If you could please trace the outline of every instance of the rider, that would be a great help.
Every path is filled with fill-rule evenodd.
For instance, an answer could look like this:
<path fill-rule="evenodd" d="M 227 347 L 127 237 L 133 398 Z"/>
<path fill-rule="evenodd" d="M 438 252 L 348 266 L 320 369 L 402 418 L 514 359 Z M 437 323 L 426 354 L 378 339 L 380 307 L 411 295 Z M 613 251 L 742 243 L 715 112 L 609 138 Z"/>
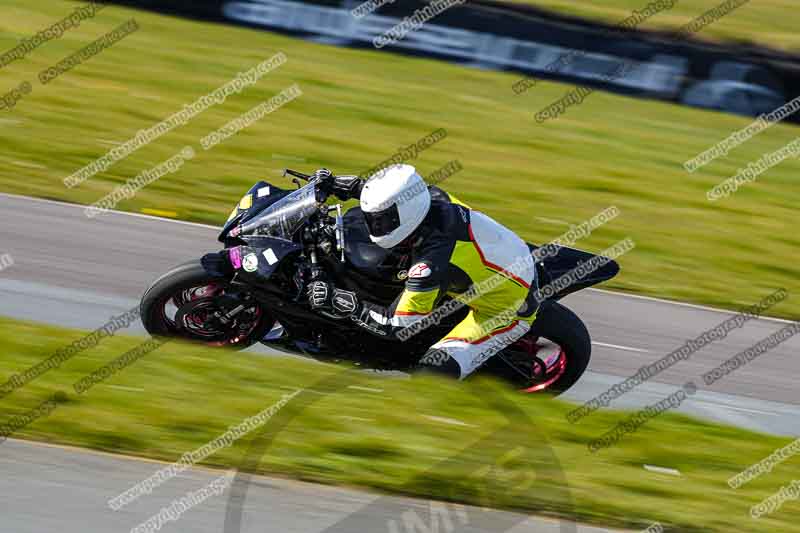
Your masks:
<path fill-rule="evenodd" d="M 431 322 L 438 305 L 445 295 L 459 297 L 469 308 L 469 314 L 443 338 L 434 344 L 420 361 L 421 367 L 459 378 L 465 378 L 501 349 L 513 343 L 527 332 L 535 318 L 537 308 L 530 304 L 530 287 L 534 280 L 534 261 L 527 244 L 513 232 L 484 214 L 474 210 L 436 187 L 428 187 L 412 165 L 392 165 L 377 173 L 365 182 L 356 176 L 333 177 L 327 169 L 317 170 L 315 177 L 330 181 L 332 192 L 342 200 L 360 197 L 360 204 L 373 242 L 386 249 L 402 246 L 410 247 L 412 262 L 404 290 L 389 308 L 358 299 L 355 293 L 336 288 L 326 281 L 318 280 L 309 284 L 308 297 L 311 308 L 332 311 L 340 316 L 346 316 L 373 334 L 403 340 Z"/>

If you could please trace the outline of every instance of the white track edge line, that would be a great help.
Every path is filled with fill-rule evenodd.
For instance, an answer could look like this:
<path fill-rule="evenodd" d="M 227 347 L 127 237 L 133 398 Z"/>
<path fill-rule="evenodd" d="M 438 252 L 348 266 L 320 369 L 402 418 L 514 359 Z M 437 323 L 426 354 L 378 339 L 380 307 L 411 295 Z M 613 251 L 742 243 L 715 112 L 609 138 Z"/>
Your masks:
<path fill-rule="evenodd" d="M 725 314 L 734 315 L 739 314 L 736 311 L 712 307 L 699 304 L 695 304 L 646 296 L 612 291 L 604 289 L 592 288 L 584 289 L 588 291 L 598 292 L 611 295 L 656 302 L 691 308 L 701 310 Z M 789 324 L 795 323 L 795 321 L 775 317 L 765 316 L 759 316 L 756 320 L 764 320 Z"/>
<path fill-rule="evenodd" d="M 221 227 L 206 224 L 166 218 L 143 214 L 116 210 L 108 210 L 110 213 L 158 221 L 164 221 L 184 225 L 207 228 L 221 231 Z M 30 197 L 26 196 L 0 192 L 0 197 L 7 197 L 16 199 L 48 204 L 52 204 L 69 207 L 84 209 L 88 207 L 87 205 L 48 199 Z"/>
<path fill-rule="evenodd" d="M 600 342 L 598 341 L 591 341 L 591 344 L 598 346 L 609 348 L 617 349 L 625 351 L 629 351 L 645 353 L 650 353 L 650 350 L 619 345 Z"/>

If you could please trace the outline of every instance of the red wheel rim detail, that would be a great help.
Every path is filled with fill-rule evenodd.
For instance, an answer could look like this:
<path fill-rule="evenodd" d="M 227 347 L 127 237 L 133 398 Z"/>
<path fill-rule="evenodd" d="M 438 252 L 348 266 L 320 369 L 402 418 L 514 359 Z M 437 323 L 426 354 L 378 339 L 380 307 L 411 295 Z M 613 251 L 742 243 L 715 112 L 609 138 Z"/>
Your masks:
<path fill-rule="evenodd" d="M 558 356 L 556 366 L 549 371 L 553 374 L 544 381 L 528 388 L 520 390 L 524 393 L 533 393 L 542 391 L 546 389 L 563 376 L 566 370 L 567 360 L 566 352 L 561 348 Z"/>
<path fill-rule="evenodd" d="M 170 303 L 179 309 L 183 304 L 202 298 L 207 298 L 223 294 L 225 289 L 218 284 L 213 283 L 207 285 L 188 288 L 182 290 L 170 297 L 166 298 L 160 306 L 160 313 L 164 321 L 174 327 L 179 327 L 172 316 L 172 319 L 166 308 Z M 245 324 L 247 329 L 238 331 L 235 336 L 223 340 L 209 341 L 196 340 L 212 347 L 230 346 L 238 344 L 247 338 L 257 327 L 262 315 L 260 306 L 254 306 L 254 317 Z M 194 334 L 202 337 L 202 333 L 198 335 L 198 329 L 202 330 L 203 319 L 192 314 L 185 317 L 194 324 L 195 328 L 189 328 Z M 189 325 L 184 323 L 183 327 Z"/>

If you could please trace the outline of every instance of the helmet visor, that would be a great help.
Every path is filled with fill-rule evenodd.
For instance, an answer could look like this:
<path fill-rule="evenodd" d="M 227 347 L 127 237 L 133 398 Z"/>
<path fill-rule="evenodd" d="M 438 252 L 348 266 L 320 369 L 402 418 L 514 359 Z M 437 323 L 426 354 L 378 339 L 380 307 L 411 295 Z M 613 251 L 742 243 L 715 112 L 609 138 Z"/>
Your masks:
<path fill-rule="evenodd" d="M 400 227 L 400 218 L 397 204 L 392 204 L 389 208 L 376 212 L 364 212 L 364 214 L 370 234 L 375 237 L 385 236 Z"/>

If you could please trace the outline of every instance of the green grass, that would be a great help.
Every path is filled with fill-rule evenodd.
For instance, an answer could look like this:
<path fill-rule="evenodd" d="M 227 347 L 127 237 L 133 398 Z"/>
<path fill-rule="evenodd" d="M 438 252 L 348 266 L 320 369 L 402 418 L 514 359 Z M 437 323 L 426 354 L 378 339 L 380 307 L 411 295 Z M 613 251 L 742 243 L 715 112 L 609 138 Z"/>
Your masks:
<path fill-rule="evenodd" d="M 750 42 L 779 49 L 796 51 L 800 49 L 800 35 L 796 30 L 795 18 L 796 4 L 790 0 L 752 0 L 704 29 L 696 37 L 703 40 Z M 515 3 L 532 5 L 561 13 L 615 24 L 629 17 L 634 10 L 640 10 L 649 4 L 651 0 L 604 0 L 600 2 L 577 2 L 570 0 L 505 0 Z M 673 8 L 658 14 L 643 24 L 641 29 L 673 30 L 683 26 L 693 19 L 721 4 L 724 0 L 679 0 Z"/>
<path fill-rule="evenodd" d="M 797 281 L 798 213 L 797 160 L 787 160 L 729 198 L 713 204 L 705 200 L 705 191 L 768 151 L 779 148 L 794 138 L 798 128 L 777 125 L 694 174 L 685 173 L 682 163 L 751 121 L 747 118 L 597 92 L 555 121 L 537 125 L 532 115 L 570 90 L 570 86 L 546 82 L 518 97 L 510 88 L 517 75 L 469 69 L 442 62 L 320 45 L 267 32 L 194 22 L 110 6 L 96 17 L 0 71 L 6 89 L 29 79 L 35 87 L 13 110 L 0 115 L 0 190 L 89 204 L 109 193 L 115 186 L 170 157 L 190 143 L 199 155 L 180 169 L 150 185 L 118 207 L 135 212 L 145 208 L 176 212 L 178 218 L 220 224 L 248 187 L 259 178 L 290 186 L 278 173 L 285 165 L 309 171 L 324 165 L 339 173 L 363 171 L 437 128 L 445 127 L 450 135 L 413 161 L 424 174 L 458 158 L 465 169 L 444 184 L 446 189 L 493 216 L 532 242 L 546 242 L 613 204 L 622 211 L 619 217 L 576 245 L 597 252 L 630 235 L 638 247 L 620 259 L 622 273 L 605 288 L 731 308 L 752 304 L 778 287 L 793 288 Z M 124 141 L 281 50 L 289 61 L 248 90 L 207 111 L 75 189 L 66 189 L 61 180 L 113 147 L 108 141 Z M 0 49 L 6 49 L 71 11 L 75 4 L 51 0 L 34 3 L 12 0 L 2 6 Z M 35 75 L 134 15 L 142 29 L 46 86 L 39 86 Z M 199 148 L 199 139 L 295 82 L 304 95 L 208 152 Z M 770 311 L 771 315 L 800 317 L 800 299 L 790 298 Z"/>
<path fill-rule="evenodd" d="M 274 404 L 283 395 L 300 387 L 318 391 L 301 393 L 264 426 L 276 437 L 250 470 L 323 483 L 365 487 L 378 490 L 560 516 L 572 516 L 586 522 L 641 529 L 658 520 L 674 531 L 779 532 L 797 531 L 800 512 L 795 502 L 757 523 L 748 518 L 749 507 L 800 475 L 798 461 L 788 460 L 771 473 L 735 491 L 726 486 L 727 479 L 789 441 L 669 414 L 660 416 L 615 446 L 591 455 L 585 445 L 612 427 L 625 414 L 609 411 L 596 413 L 573 426 L 564 419 L 570 404 L 517 393 L 484 379 L 460 383 L 429 378 L 408 380 L 349 372 L 359 389 L 329 386 L 341 377 L 342 368 L 288 359 L 220 351 L 174 343 L 165 345 L 80 396 L 73 391 L 72 384 L 141 342 L 142 338 L 116 337 L 84 352 L 0 400 L 0 424 L 32 408 L 60 389 L 66 393 L 57 409 L 13 436 L 171 461 L 219 436 L 228 428 Z M 5 340 L 0 376 L 3 380 L 35 364 L 82 335 L 78 332 L 0 318 L 0 332 Z M 203 464 L 212 467 L 239 466 L 253 438 L 253 434 L 209 457 Z M 679 469 L 680 477 L 646 471 L 643 464 Z M 470 425 L 446 424 L 429 416 L 456 420 Z M 565 504 L 564 479 L 575 507 Z M 285 414 L 295 414 L 281 430 Z"/>

